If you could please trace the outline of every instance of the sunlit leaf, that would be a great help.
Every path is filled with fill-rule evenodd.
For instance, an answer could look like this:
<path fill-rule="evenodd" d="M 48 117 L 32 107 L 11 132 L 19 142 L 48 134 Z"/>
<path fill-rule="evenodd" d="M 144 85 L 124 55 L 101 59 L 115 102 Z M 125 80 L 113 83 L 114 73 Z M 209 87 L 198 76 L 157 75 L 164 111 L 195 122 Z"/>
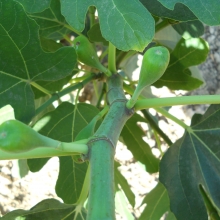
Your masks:
<path fill-rule="evenodd" d="M 85 26 L 85 17 L 89 6 L 94 6 L 97 8 L 100 22 L 101 31 L 104 38 L 108 41 L 115 45 L 118 49 L 127 51 L 128 50 L 134 50 L 143 51 L 146 46 L 150 43 L 153 37 L 154 33 L 154 20 L 150 13 L 149 13 L 139 1 L 135 0 L 127 0 L 125 5 L 121 0 L 111 0 L 107 1 L 103 0 L 86 0 L 82 1 L 76 0 L 61 0 L 61 10 L 67 21 L 73 28 L 79 31 L 83 30 Z"/>
<path fill-rule="evenodd" d="M 71 31 L 65 20 L 65 19 L 61 13 L 60 2 L 60 1 L 55 0 L 51 0 L 50 5 L 43 11 L 39 13 L 33 13 L 29 15 L 29 16 L 35 20 L 40 27 L 40 35 L 44 37 L 56 40 L 62 39 L 69 36 L 67 36 Z"/>
<path fill-rule="evenodd" d="M 168 26 L 159 31 L 155 33 L 155 39 L 158 43 L 163 45 L 171 49 L 171 50 L 175 50 L 174 49 L 179 41 L 181 40 L 181 35 L 180 35 L 175 31 L 171 25 Z"/>
<path fill-rule="evenodd" d="M 182 22 L 177 24 L 172 25 L 172 26 L 179 34 L 183 36 L 184 39 L 192 38 L 196 38 L 202 36 L 204 33 L 204 25 L 199 20 L 195 20 L 195 21 Z"/>
<path fill-rule="evenodd" d="M 18 3 L 13 1 L 1 0 L 0 9 L 0 58 L 0 107 L 9 104 L 14 108 L 16 120 L 17 119 L 28 123 L 35 114 L 34 95 L 31 86 L 39 80 L 48 81 L 53 81 L 61 79 L 71 74 L 76 62 L 76 54 L 74 48 L 70 47 L 62 48 L 53 53 L 46 53 L 41 48 L 38 33 L 39 28 L 35 21 L 29 18 L 24 11 L 23 7 Z"/>
<path fill-rule="evenodd" d="M 128 208 L 128 204 L 125 196 L 121 190 L 119 189 L 117 185 L 116 184 L 115 202 L 116 209 L 120 214 L 121 216 L 127 220 L 134 220 L 134 216 L 133 216 Z"/>
<path fill-rule="evenodd" d="M 180 90 L 178 89 L 187 90 L 192 90 L 197 88 L 203 84 L 202 81 L 192 76 L 188 68 L 189 67 L 197 65 L 205 61 L 209 52 L 209 48 L 206 41 L 200 38 L 192 38 L 186 40 L 182 38 L 178 43 L 175 48 L 170 55 L 170 62 L 168 67 L 166 71 L 162 77 L 153 85 L 159 87 L 166 86 L 173 90 Z"/>

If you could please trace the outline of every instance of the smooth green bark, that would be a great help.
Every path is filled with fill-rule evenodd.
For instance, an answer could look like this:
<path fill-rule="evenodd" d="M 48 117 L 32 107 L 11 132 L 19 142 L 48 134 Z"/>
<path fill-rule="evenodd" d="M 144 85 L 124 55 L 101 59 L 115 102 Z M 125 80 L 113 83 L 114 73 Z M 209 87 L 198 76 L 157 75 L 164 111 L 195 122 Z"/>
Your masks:
<path fill-rule="evenodd" d="M 104 120 L 95 134 L 93 139 L 90 140 L 89 144 L 89 155 L 88 153 L 91 168 L 90 181 L 90 190 L 88 204 L 88 213 L 87 220 L 115 220 L 115 210 L 114 197 L 115 193 L 114 188 L 114 159 L 115 149 L 119 136 L 124 125 L 133 113 L 132 110 L 128 110 L 126 107 L 126 99 L 122 88 L 122 84 L 121 77 L 117 74 L 118 75 L 113 75 L 107 80 L 108 92 L 107 96 L 110 109 Z"/>
<path fill-rule="evenodd" d="M 103 139 L 98 139 L 88 145 L 91 149 L 90 154 L 90 164 L 91 168 L 90 181 L 90 189 L 89 196 L 88 211 L 88 215 L 87 219 L 90 220 L 100 219 L 101 220 L 111 220 L 115 219 L 114 193 L 114 185 L 112 184 L 114 181 L 114 172 L 113 174 L 114 166 L 114 150 L 111 144 L 107 140 Z"/>

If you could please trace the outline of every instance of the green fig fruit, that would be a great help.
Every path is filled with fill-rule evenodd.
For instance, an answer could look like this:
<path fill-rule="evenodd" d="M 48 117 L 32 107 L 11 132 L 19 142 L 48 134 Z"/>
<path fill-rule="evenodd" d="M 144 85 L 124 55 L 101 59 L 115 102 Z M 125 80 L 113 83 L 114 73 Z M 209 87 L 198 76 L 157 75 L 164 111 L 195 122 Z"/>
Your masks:
<path fill-rule="evenodd" d="M 147 50 L 144 55 L 143 58 L 138 84 L 132 97 L 127 103 L 126 105 L 129 109 L 133 107 L 142 91 L 145 87 L 150 85 L 157 81 L 164 73 L 169 63 L 170 57 L 170 55 L 168 49 L 162 46 L 156 46 L 158 47 L 153 47 Z"/>
<path fill-rule="evenodd" d="M 85 36 L 81 35 L 81 36 L 76 37 L 73 42 L 74 47 L 76 51 L 78 58 L 79 61 L 87 65 L 95 68 L 103 72 L 108 76 L 111 76 L 111 72 L 105 67 L 101 64 L 97 55 L 96 51 L 93 46 Z"/>
<path fill-rule="evenodd" d="M 0 125 L 0 149 L 7 152 L 16 153 L 20 153 L 28 151 L 34 149 L 38 147 L 49 147 L 56 148 L 60 146 L 60 142 L 44 136 L 40 134 L 28 126 L 19 121 L 15 120 L 9 120 L 7 121 L 6 121 Z"/>

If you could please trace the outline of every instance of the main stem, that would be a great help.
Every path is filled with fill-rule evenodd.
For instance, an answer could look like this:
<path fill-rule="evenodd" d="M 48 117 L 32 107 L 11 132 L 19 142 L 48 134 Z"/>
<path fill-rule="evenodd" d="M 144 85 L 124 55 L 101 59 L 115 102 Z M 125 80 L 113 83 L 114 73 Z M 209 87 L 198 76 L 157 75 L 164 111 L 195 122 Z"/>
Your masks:
<path fill-rule="evenodd" d="M 115 210 L 114 197 L 115 193 L 114 188 L 114 159 L 115 149 L 119 136 L 124 125 L 133 113 L 125 107 L 126 101 L 125 96 L 122 87 L 122 80 L 118 74 L 114 74 L 107 80 L 108 92 L 107 96 L 110 107 L 109 111 L 99 128 L 93 137 L 88 144 L 89 148 L 89 155 L 88 153 L 91 168 L 90 181 L 90 188 L 88 204 L 88 211 L 87 220 L 115 220 Z"/>

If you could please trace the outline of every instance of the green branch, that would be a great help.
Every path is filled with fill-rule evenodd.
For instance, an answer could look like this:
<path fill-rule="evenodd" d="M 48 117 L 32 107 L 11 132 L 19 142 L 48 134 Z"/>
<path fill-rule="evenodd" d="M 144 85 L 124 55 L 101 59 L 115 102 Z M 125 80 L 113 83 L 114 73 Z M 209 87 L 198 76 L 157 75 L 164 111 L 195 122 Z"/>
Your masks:
<path fill-rule="evenodd" d="M 182 105 L 187 105 L 206 104 L 219 104 L 220 102 L 220 95 L 199 95 L 197 96 L 185 96 L 179 97 L 161 98 L 143 99 L 137 101 L 134 107 L 136 111 L 149 108 L 153 108 L 169 106 Z"/>
<path fill-rule="evenodd" d="M 92 80 L 96 78 L 98 78 L 98 76 L 94 74 L 91 74 L 91 75 L 81 82 L 74 85 L 72 85 L 66 88 L 59 92 L 52 94 L 52 97 L 45 102 L 38 108 L 37 108 L 35 112 L 35 116 L 37 115 L 49 106 L 55 101 L 59 99 L 61 97 L 75 90 L 83 88 L 85 85 L 86 84 Z"/>
<path fill-rule="evenodd" d="M 108 100 L 110 108 L 102 123 L 94 135 L 90 140 L 88 144 L 89 148 L 89 159 L 91 168 L 90 183 L 90 188 L 88 204 L 88 211 L 87 220 L 100 219 L 111 220 L 115 220 L 115 213 L 114 196 L 115 192 L 114 187 L 114 157 L 116 144 L 119 138 L 120 133 L 126 122 L 130 117 L 133 114 L 127 110 L 125 105 L 126 101 L 124 93 L 122 89 L 122 82 L 121 78 L 118 74 L 114 74 L 107 79 L 108 95 Z"/>
<path fill-rule="evenodd" d="M 44 88 L 38 84 L 34 82 L 31 82 L 30 84 L 42 92 L 50 96 L 52 95 L 52 92 Z"/>
<path fill-rule="evenodd" d="M 167 99 L 174 99 L 172 98 L 160 98 L 144 99 L 146 98 L 142 95 L 140 95 L 139 98 L 141 100 L 138 100 L 134 107 L 136 111 L 148 108 L 154 108 L 155 110 L 178 124 L 189 132 L 191 131 L 191 128 L 185 124 L 185 123 L 174 116 L 168 113 L 165 109 L 161 108 L 158 108 L 158 107 L 154 105 L 154 106 L 149 105 L 149 103 L 152 103 L 152 100 L 158 100 L 155 102 L 159 105 L 157 106 L 161 106 L 160 100 Z M 134 90 L 126 84 L 124 82 L 123 86 L 127 93 L 128 92 L 129 94 L 133 94 Z M 149 106 L 144 108 L 139 108 L 140 105 L 141 106 L 143 107 L 142 104 L 144 105 L 148 105 Z M 138 108 L 137 110 L 136 105 L 138 103 L 140 103 L 141 104 L 137 106 Z M 168 105 L 161 105 L 164 106 L 170 106 Z M 179 97 L 177 98 L 181 98 L 183 97 Z M 142 101 L 145 103 L 141 103 Z M 148 104 L 146 104 L 147 101 Z"/>

